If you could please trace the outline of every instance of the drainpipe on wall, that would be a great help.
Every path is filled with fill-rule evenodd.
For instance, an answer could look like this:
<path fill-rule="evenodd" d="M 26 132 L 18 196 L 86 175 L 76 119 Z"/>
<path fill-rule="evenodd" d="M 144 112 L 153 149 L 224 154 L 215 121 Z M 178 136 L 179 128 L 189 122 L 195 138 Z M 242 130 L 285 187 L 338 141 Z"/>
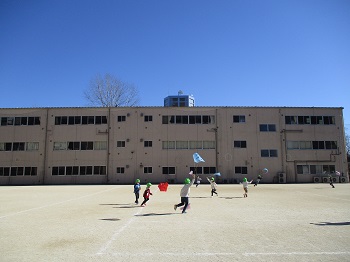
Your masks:
<path fill-rule="evenodd" d="M 48 122 L 49 108 L 47 108 L 46 111 L 46 124 L 45 133 L 44 150 L 44 157 L 43 155 L 44 163 L 44 172 L 42 180 L 42 184 L 45 184 L 45 179 L 47 168 L 47 154 L 48 150 L 47 146 L 48 136 Z"/>
<path fill-rule="evenodd" d="M 108 122 L 107 139 L 107 168 L 106 173 L 107 171 L 106 176 L 106 184 L 110 183 L 109 182 L 109 171 L 110 155 L 110 151 L 109 153 L 110 147 L 110 140 L 111 120 L 110 116 L 111 114 L 111 110 L 109 106 L 108 109 Z"/>

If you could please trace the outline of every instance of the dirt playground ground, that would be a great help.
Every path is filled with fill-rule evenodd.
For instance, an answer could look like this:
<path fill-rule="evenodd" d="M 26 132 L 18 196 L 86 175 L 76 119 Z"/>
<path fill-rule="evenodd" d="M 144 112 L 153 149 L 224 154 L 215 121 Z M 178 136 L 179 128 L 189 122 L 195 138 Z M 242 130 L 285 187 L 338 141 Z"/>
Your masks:
<path fill-rule="evenodd" d="M 155 184 L 151 188 L 153 193 L 146 207 L 134 205 L 133 185 L 36 186 L 0 186 L 0 262 L 35 261 L 166 261 L 299 261 L 350 261 L 350 184 L 336 184 L 334 189 L 328 184 L 261 184 L 257 187 L 249 186 L 248 198 L 243 198 L 242 185 L 219 185 L 218 190 L 219 195 L 211 198 L 209 184 L 201 184 L 198 188 L 192 186 L 190 199 L 191 207 L 185 215 L 172 207 L 180 201 L 179 192 L 183 185 L 169 185 L 168 192 L 160 192 Z M 146 187 L 142 184 L 142 192 Z"/>

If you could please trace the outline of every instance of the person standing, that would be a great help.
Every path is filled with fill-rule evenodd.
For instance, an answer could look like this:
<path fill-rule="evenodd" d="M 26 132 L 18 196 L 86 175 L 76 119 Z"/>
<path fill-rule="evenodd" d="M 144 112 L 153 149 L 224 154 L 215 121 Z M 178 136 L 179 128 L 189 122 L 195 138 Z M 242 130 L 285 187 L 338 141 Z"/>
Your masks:
<path fill-rule="evenodd" d="M 139 197 L 139 193 L 141 189 L 140 180 L 141 179 L 136 179 L 134 186 L 134 192 L 136 200 L 135 199 L 135 204 L 136 204 L 140 203 L 138 201 Z"/>
<path fill-rule="evenodd" d="M 181 190 L 180 193 L 181 201 L 179 204 L 175 204 L 174 207 L 175 212 L 177 208 L 181 206 L 184 206 L 182 212 L 183 214 L 186 213 L 186 210 L 189 204 L 189 201 L 190 187 L 194 184 L 195 180 L 195 176 L 191 170 L 190 175 L 192 176 L 192 180 L 189 179 L 191 178 L 186 178 L 184 181 L 184 185 Z"/>

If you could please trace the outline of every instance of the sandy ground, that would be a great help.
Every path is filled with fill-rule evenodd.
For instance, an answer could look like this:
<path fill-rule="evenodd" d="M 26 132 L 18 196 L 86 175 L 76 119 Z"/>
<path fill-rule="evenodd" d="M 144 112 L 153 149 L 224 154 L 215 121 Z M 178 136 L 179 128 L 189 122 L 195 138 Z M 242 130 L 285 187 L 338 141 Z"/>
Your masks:
<path fill-rule="evenodd" d="M 350 261 L 350 184 L 336 184 L 334 189 L 328 184 L 261 184 L 257 187 L 250 186 L 247 198 L 243 198 L 243 190 L 241 185 L 219 185 L 218 192 L 219 196 L 210 197 L 210 185 L 202 184 L 197 189 L 194 185 L 191 189 L 191 207 L 185 215 L 180 210 L 174 211 L 173 206 L 180 201 L 179 192 L 182 185 L 170 185 L 167 192 L 160 192 L 155 184 L 151 187 L 153 195 L 145 208 L 134 204 L 133 186 L 119 185 L 56 186 L 0 186 L 0 261 L 168 261 L 338 261 Z"/>

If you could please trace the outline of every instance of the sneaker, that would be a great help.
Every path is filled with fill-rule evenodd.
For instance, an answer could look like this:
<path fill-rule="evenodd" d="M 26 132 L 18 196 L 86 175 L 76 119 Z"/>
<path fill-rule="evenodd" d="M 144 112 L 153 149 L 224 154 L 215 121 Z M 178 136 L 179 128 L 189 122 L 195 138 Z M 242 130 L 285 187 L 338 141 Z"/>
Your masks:
<path fill-rule="evenodd" d="M 188 212 L 184 211 L 186 212 L 182 212 L 182 214 L 186 214 Z"/>
<path fill-rule="evenodd" d="M 174 208 L 175 212 L 177 209 L 177 205 L 175 203 Z"/>
<path fill-rule="evenodd" d="M 142 204 L 141 207 L 145 207 L 145 204 Z"/>

